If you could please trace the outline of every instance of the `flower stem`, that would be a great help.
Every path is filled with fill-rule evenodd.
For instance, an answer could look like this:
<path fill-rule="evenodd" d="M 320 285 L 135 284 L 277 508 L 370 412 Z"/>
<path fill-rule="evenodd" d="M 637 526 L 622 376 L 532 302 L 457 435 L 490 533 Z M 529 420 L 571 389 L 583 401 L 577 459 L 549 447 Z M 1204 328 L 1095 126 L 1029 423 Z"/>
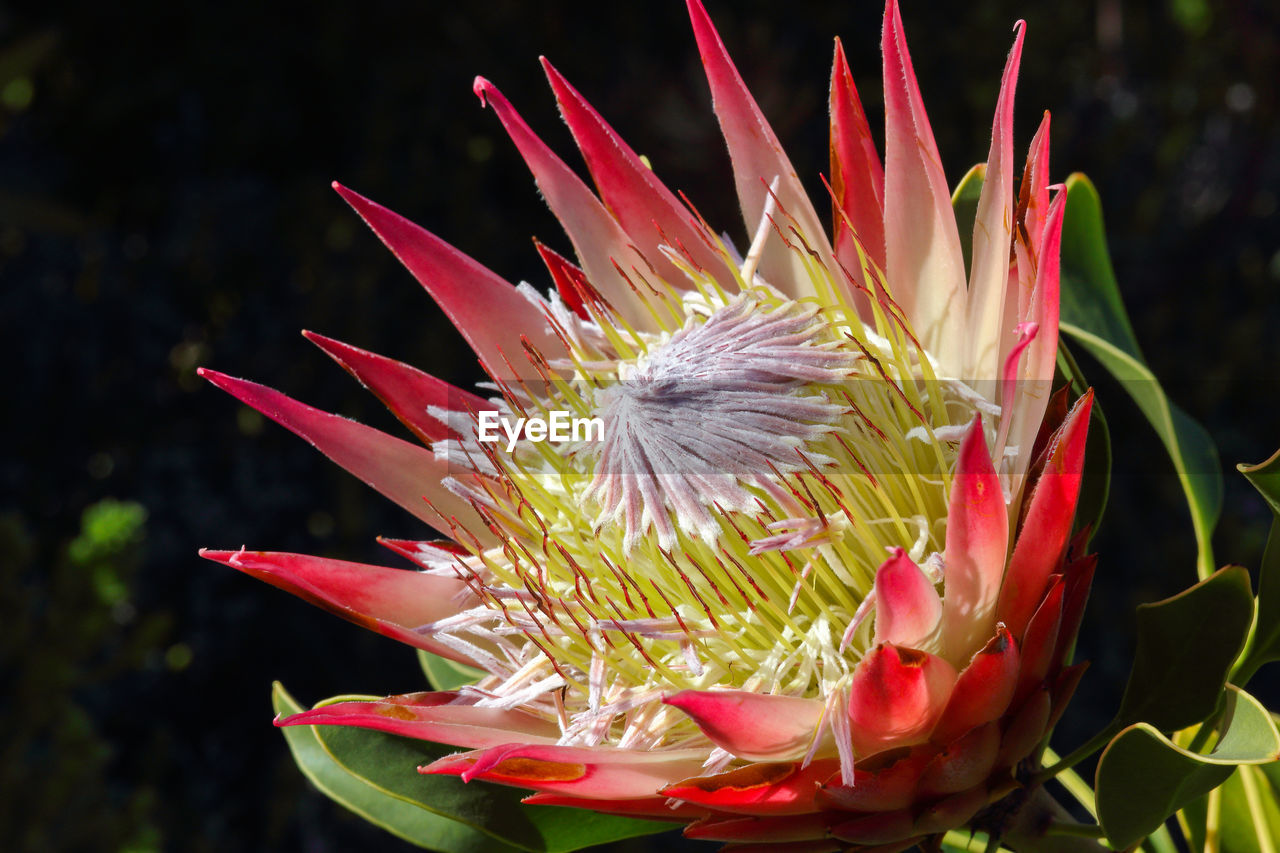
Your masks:
<path fill-rule="evenodd" d="M 1101 853 L 1108 850 L 1098 840 L 1101 830 L 1096 827 L 1077 824 L 1060 804 L 1042 787 L 1037 787 L 1017 813 L 1004 834 L 1004 839 L 1014 850 L 1038 853 Z"/>
<path fill-rule="evenodd" d="M 1057 773 L 1057 782 L 1083 806 L 1090 815 L 1096 819 L 1097 814 L 1095 797 L 1094 792 L 1087 782 L 1076 772 L 1067 766 Z M 1058 762 L 1061 758 L 1051 749 L 1046 747 L 1043 753 L 1043 758 L 1052 764 Z"/>
<path fill-rule="evenodd" d="M 1143 845 L 1143 848 L 1149 850 L 1153 853 L 1178 853 L 1178 849 L 1167 824 L 1162 824 L 1157 830 L 1150 834 Z"/>
<path fill-rule="evenodd" d="M 1106 745 L 1121 728 L 1112 723 L 1082 745 L 1048 767 L 1041 770 L 1033 777 L 1032 784 L 1041 784 L 1078 763 Z"/>
<path fill-rule="evenodd" d="M 1220 841 L 1219 835 L 1221 812 L 1221 800 L 1222 788 L 1218 787 L 1209 792 L 1207 803 L 1204 846 L 1204 853 L 1218 853 Z"/>

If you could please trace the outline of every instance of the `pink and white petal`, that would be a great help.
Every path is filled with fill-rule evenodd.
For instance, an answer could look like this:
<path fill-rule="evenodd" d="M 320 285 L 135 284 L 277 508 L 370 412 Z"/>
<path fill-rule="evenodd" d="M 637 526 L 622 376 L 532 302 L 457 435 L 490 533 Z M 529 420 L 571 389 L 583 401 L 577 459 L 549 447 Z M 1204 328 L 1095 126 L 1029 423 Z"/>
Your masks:
<path fill-rule="evenodd" d="M 684 823 L 708 816 L 710 811 L 686 803 L 678 802 L 666 797 L 646 797 L 631 799 L 603 800 L 547 793 L 536 793 L 522 799 L 522 803 L 530 805 L 541 805 L 588 809 L 608 814 Z"/>
<path fill-rule="evenodd" d="M 729 292 L 736 290 L 736 276 L 713 238 L 640 158 L 544 57 L 542 63 L 564 118 L 582 153 L 604 204 L 641 251 L 673 286 L 684 287 L 686 278 L 659 250 L 659 245 L 668 245 L 703 270 Z"/>
<path fill-rule="evenodd" d="M 436 459 L 431 450 L 401 440 L 351 420 L 310 407 L 268 387 L 202 368 L 197 371 L 202 377 L 306 440 L 337 464 L 425 522 L 447 534 L 450 519 L 455 519 L 478 536 L 490 537 L 488 529 L 469 503 L 444 487 L 442 480 L 450 474 L 446 462 Z"/>
<path fill-rule="evenodd" d="M 1008 551 L 1009 523 L 1001 485 L 987 449 L 980 415 L 975 420 L 962 441 L 950 493 L 944 557 L 943 646 L 946 657 L 956 665 L 963 665 L 979 645 L 991 637 L 995 624 L 994 614 Z"/>
<path fill-rule="evenodd" d="M 1039 247 L 1042 241 L 1049 205 L 1049 180 L 1050 114 L 1046 111 L 1029 147 L 1028 154 L 1020 187 L 1018 208 L 1030 247 Z M 1020 310 L 1017 320 L 1028 319 L 1026 309 L 1027 301 L 1019 302 Z"/>
<path fill-rule="evenodd" d="M 1021 363 L 1018 402 L 1012 413 L 1010 441 L 1023 449 L 1032 446 L 1049 402 L 1056 362 L 1059 332 L 1060 249 L 1066 193 L 1060 192 L 1049 206 L 1041 243 L 1035 282 L 1028 307 L 1028 314 L 1037 327 L 1037 333 L 1026 349 Z M 1018 468 L 1011 472 L 1018 478 L 1033 460 L 1031 453 L 1021 453 L 1018 458 Z"/>
<path fill-rule="evenodd" d="M 860 662 L 851 680 L 849 703 L 852 742 L 857 755 L 866 756 L 895 747 L 906 746 L 926 741 L 947 703 L 957 677 L 954 667 L 944 659 L 928 653 L 885 644 L 874 648 Z"/>
<path fill-rule="evenodd" d="M 348 701 L 323 706 L 276 720 L 278 726 L 309 725 L 342 725 L 376 730 L 432 742 L 475 749 L 508 744 L 516 740 L 529 743 L 555 744 L 560 735 L 559 725 L 523 711 L 476 707 L 471 699 L 462 698 L 455 692 L 405 694 L 376 701 Z"/>
<path fill-rule="evenodd" d="M 895 548 L 892 556 L 879 567 L 874 582 L 876 607 L 874 641 L 877 645 L 886 643 L 920 650 L 934 642 L 942 612 L 942 602 L 932 582 L 901 548 Z"/>
<path fill-rule="evenodd" d="M 564 352 L 564 346 L 553 333 L 542 310 L 510 284 L 476 261 L 409 220 L 335 182 L 333 186 L 432 296 L 471 347 L 491 377 L 509 379 L 513 372 L 519 377 L 537 379 L 539 375 L 526 356 L 522 343 L 524 337 L 547 358 L 558 357 Z"/>
<path fill-rule="evenodd" d="M 730 154 L 737 191 L 749 239 L 755 233 L 763 218 L 769 198 L 769 185 L 778 178 L 777 203 L 787 215 L 775 214 L 774 219 L 781 231 L 794 243 L 790 230 L 792 223 L 820 260 L 835 276 L 837 269 L 826 232 L 792 165 L 731 60 L 700 0 L 686 0 L 695 36 L 712 95 L 713 105 Z M 775 235 L 769 235 L 758 269 L 768 282 L 793 298 L 817 295 L 811 277 L 804 264 L 806 253 L 792 251 Z"/>
<path fill-rule="evenodd" d="M 835 209 L 833 226 L 836 258 L 847 271 L 858 271 L 861 265 L 858 251 L 850 226 L 879 270 L 885 270 L 885 248 L 883 203 L 884 191 L 884 172 L 841 42 L 837 37 L 830 89 L 830 145 L 831 179 Z"/>
<path fill-rule="evenodd" d="M 454 599 L 467 589 L 461 581 L 405 570 L 289 553 L 254 551 L 218 551 L 202 549 L 200 556 L 236 569 L 288 592 L 358 625 L 413 646 L 468 664 L 474 663 L 414 629 L 454 614 L 460 608 Z"/>
<path fill-rule="evenodd" d="M 664 703 L 678 708 L 690 717 L 713 743 L 738 757 L 754 761 L 782 761 L 804 757 L 815 737 L 826 705 L 820 700 L 786 696 L 762 694 L 739 690 L 685 690 L 662 698 Z"/>
<path fill-rule="evenodd" d="M 1037 387 L 1035 383 L 1022 381 L 1022 354 L 1034 343 L 1039 331 L 1038 323 L 1030 322 L 1019 324 L 1016 328 L 1016 337 L 1006 354 L 998 386 L 999 396 L 998 401 L 1002 411 L 995 445 L 997 458 L 1003 458 L 1008 450 L 1009 438 L 1018 414 L 1019 406 L 1032 407 L 1040 400 L 1047 400 L 1047 386 Z M 1028 400 L 1028 394 L 1036 396 Z M 1019 490 L 1022 484 L 1017 483 Z"/>
<path fill-rule="evenodd" d="M 945 743 L 963 734 L 970 729 L 1001 717 L 1009 707 L 1017 685 L 1020 666 L 1020 656 L 1017 646 L 1009 632 L 1003 625 L 998 625 L 996 634 L 959 675 L 948 703 L 932 735 L 934 742 Z"/>
<path fill-rule="evenodd" d="M 1073 520 L 1083 472 L 1085 446 L 1093 395 L 1090 389 L 1076 403 L 1050 445 L 1044 469 L 1032 490 L 1000 593 L 996 616 L 1007 625 L 1015 638 L 1021 638 L 1032 615 L 1045 595 L 1048 579 L 1061 563 Z"/>
<path fill-rule="evenodd" d="M 309 331 L 303 331 L 304 336 L 319 347 L 375 395 L 421 440 L 428 444 L 454 435 L 444 424 L 427 414 L 429 407 L 465 412 L 491 408 L 485 400 L 406 364 Z"/>
<path fill-rule="evenodd" d="M 1013 126 L 1014 98 L 1026 24 L 1019 22 L 1015 28 L 1015 40 L 1005 66 L 993 124 L 991 145 L 983 184 L 976 211 L 972 240 L 972 263 L 969 281 L 967 329 L 969 349 L 964 376 L 980 381 L 996 380 L 1008 351 L 1001 348 L 1011 245 L 1014 224 L 1013 161 Z"/>
<path fill-rule="evenodd" d="M 885 211 L 886 271 L 891 295 L 904 312 L 921 344 L 938 358 L 945 372 L 962 375 L 965 328 L 955 320 L 966 315 L 966 283 L 962 251 L 948 186 L 906 46 L 897 0 L 889 0 L 886 9 L 882 41 L 886 110 Z"/>
<path fill-rule="evenodd" d="M 1001 352 L 1008 352 L 1016 339 L 1015 329 L 1019 324 L 1033 319 L 1029 310 L 1049 201 L 1048 191 L 1049 115 L 1047 110 L 1029 148 L 1028 156 L 1019 185 L 1019 194 L 1014 218 L 1013 255 L 1001 329 Z"/>
<path fill-rule="evenodd" d="M 655 323 L 645 301 L 657 298 L 639 278 L 652 276 L 650 265 L 633 244 L 631 239 L 585 183 L 537 136 L 497 88 L 486 79 L 477 76 L 473 88 L 483 103 L 493 109 L 531 171 L 546 202 L 563 227 L 590 282 L 629 323 L 640 329 L 651 329 Z"/>
<path fill-rule="evenodd" d="M 599 748 L 510 744 L 503 746 L 446 756 L 418 770 L 424 774 L 457 775 L 465 781 L 480 780 L 597 800 L 631 799 L 654 796 L 674 779 L 684 778 L 700 769 L 705 756 L 705 750 L 645 751 Z"/>
<path fill-rule="evenodd" d="M 798 763 L 755 763 L 715 775 L 687 778 L 664 787 L 661 794 L 722 812 L 753 815 L 805 814 L 813 811 L 815 795 L 821 784 L 838 770 L 838 759 L 824 759 L 802 768 Z"/>

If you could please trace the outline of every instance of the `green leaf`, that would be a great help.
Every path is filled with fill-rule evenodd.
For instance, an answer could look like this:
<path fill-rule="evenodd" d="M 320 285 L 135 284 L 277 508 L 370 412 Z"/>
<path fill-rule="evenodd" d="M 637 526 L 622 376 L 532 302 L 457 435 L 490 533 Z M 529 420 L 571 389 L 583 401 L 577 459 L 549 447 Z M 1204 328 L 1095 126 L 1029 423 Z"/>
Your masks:
<path fill-rule="evenodd" d="M 985 178 L 986 163 L 977 163 L 961 179 L 952 196 L 952 202 L 961 244 L 964 266 L 966 270 L 972 269 L 972 238 L 979 199 Z"/>
<path fill-rule="evenodd" d="M 317 726 L 292 726 L 282 730 L 295 761 L 305 776 L 325 795 L 372 823 L 413 844 L 444 853 L 504 853 L 514 849 L 464 824 L 443 817 L 418 805 L 388 795 L 339 765 L 325 750 L 316 735 Z M 273 688 L 273 706 L 277 714 L 293 714 L 303 709 L 277 681 Z"/>
<path fill-rule="evenodd" d="M 1125 849 L 1157 829 L 1174 812 L 1223 784 L 1238 766 L 1273 763 L 1280 754 L 1280 732 L 1264 707 L 1254 698 L 1237 687 L 1228 686 L 1222 735 L 1215 749 L 1206 756 L 1178 746 L 1151 725 L 1142 722 L 1126 728 L 1112 740 L 1100 758 L 1095 781 L 1099 822 L 1115 849 Z"/>
<path fill-rule="evenodd" d="M 1100 198 L 1088 178 L 1078 173 L 1068 177 L 1061 252 L 1061 330 L 1081 343 L 1125 388 L 1156 431 L 1171 458 L 1188 503 L 1199 552 L 1197 567 L 1201 578 L 1209 576 L 1214 566 L 1210 539 L 1221 509 L 1223 486 L 1218 454 L 1206 430 L 1169 401 L 1143 358 L 1119 294 L 1106 243 Z"/>
<path fill-rule="evenodd" d="M 418 648 L 417 655 L 419 664 L 432 687 L 441 691 L 451 691 L 468 684 L 473 684 L 486 674 L 482 671 L 431 653 Z"/>
<path fill-rule="evenodd" d="M 1141 721 L 1167 732 L 1183 728 L 1205 719 L 1217 706 L 1230 669 L 1242 649 L 1252 621 L 1253 601 L 1247 569 L 1230 565 L 1188 589 L 1163 601 L 1138 606 L 1137 646 L 1132 670 L 1114 725 L 1119 726 Z"/>
<path fill-rule="evenodd" d="M 1241 766 L 1217 790 L 1215 807 L 1218 848 L 1223 853 L 1269 853 L 1280 848 L 1280 763 L 1258 766 Z M 1184 808 L 1183 814 L 1190 832 L 1192 850 L 1203 850 L 1205 846 L 1205 828 L 1209 805 L 1209 794 Z M 1254 790 L 1252 798 L 1245 783 Z M 1268 841 L 1269 848 L 1262 847 Z"/>
<path fill-rule="evenodd" d="M 494 850 L 516 849 L 541 853 L 561 853 L 599 844 L 671 830 L 672 824 L 610 816 L 569 808 L 524 805 L 520 801 L 529 791 L 479 782 L 465 783 L 452 776 L 424 776 L 416 768 L 459 750 L 455 748 L 350 726 L 307 727 L 333 766 L 359 781 L 383 799 L 399 802 L 487 838 L 492 847 L 475 849 Z M 425 841 L 420 837 L 411 840 L 421 845 Z M 286 737 L 296 727 L 285 728 Z M 377 819 L 373 822 L 392 828 Z"/>
<path fill-rule="evenodd" d="M 1255 465 L 1240 464 L 1236 467 L 1262 495 L 1276 515 L 1280 516 L 1280 449 L 1268 459 Z"/>
<path fill-rule="evenodd" d="M 1257 617 L 1247 651 L 1236 672 L 1237 683 L 1245 684 L 1257 669 L 1264 664 L 1280 660 L 1280 450 L 1271 457 L 1258 465 L 1238 465 L 1238 469 L 1259 491 L 1272 509 L 1274 517 L 1260 567 L 1257 600 Z"/>

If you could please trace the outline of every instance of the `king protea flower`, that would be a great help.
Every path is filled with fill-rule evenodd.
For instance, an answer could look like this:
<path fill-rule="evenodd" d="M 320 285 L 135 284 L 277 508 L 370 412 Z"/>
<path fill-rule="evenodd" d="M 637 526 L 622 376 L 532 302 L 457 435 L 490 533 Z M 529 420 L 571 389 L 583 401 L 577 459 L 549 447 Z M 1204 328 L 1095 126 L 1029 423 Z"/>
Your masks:
<path fill-rule="evenodd" d="M 1020 23 L 1004 71 L 966 271 L 960 232 L 893 0 L 886 7 L 882 41 L 886 112 L 885 159 L 879 159 L 839 41 L 830 85 L 832 229 L 828 232 L 698 1 L 689 0 L 692 23 L 731 160 L 750 243 L 742 255 L 661 182 L 549 62 L 543 68 L 597 187 L 594 193 L 529 128 L 491 82 L 477 78 L 475 92 L 500 118 L 574 246 L 577 264 L 539 246 L 555 286 L 548 296 L 507 282 L 418 226 L 341 186 L 336 188 L 449 314 L 493 380 L 485 399 L 381 356 L 311 333 L 308 337 L 381 398 L 425 447 L 316 410 L 256 384 L 205 371 L 212 382 L 304 437 L 332 459 L 450 538 L 383 542 L 420 568 L 410 571 L 284 553 L 224 551 L 204 553 L 386 635 L 486 672 L 464 689 L 331 704 L 278 722 L 365 727 L 456 746 L 464 750 L 417 770 L 532 788 L 528 801 L 685 822 L 686 835 L 771 850 L 904 849 L 923 837 L 962 825 L 1017 785 L 1016 767 L 1044 740 L 1081 672 L 1067 665 L 1094 564 L 1069 547 L 1092 397 L 1050 399 L 1058 332 L 1058 259 L 1064 195 L 1048 187 L 1048 115 L 1035 136 L 1015 194 L 1011 127 L 1024 27 Z M 533 424 L 558 412 L 601 422 L 604 435 L 551 442 Z M 489 442 L 483 423 L 526 424 Z"/>

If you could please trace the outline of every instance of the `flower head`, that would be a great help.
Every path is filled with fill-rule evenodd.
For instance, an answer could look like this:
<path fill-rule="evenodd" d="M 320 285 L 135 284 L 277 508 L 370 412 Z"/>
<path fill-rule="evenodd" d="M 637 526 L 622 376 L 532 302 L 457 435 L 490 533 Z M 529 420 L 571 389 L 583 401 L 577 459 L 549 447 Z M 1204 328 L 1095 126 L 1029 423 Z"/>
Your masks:
<path fill-rule="evenodd" d="M 385 542 L 420 568 L 415 572 L 271 552 L 205 552 L 403 642 L 482 669 L 487 676 L 462 690 L 331 704 L 281 722 L 365 726 L 466 748 L 421 770 L 534 788 L 530 801 L 687 821 L 689 836 L 810 850 L 903 843 L 960 825 L 1009 789 L 1014 765 L 1033 751 L 1069 695 L 1079 670 L 1065 668 L 1093 565 L 1068 549 L 1091 399 L 1049 398 L 1056 346 L 1061 196 L 1049 201 L 1047 115 L 1014 195 L 1012 128 L 1013 94 L 1023 37 L 1020 24 L 1005 69 L 966 270 L 956 218 L 892 0 L 885 14 L 886 156 L 881 162 L 838 41 L 831 85 L 831 237 L 697 1 L 689 6 L 751 242 L 742 255 L 669 190 L 548 62 L 544 69 L 598 189 L 595 194 L 530 131 L 494 85 L 478 78 L 475 92 L 498 114 L 574 246 L 577 264 L 539 246 L 556 288 L 546 298 L 525 283 L 515 288 L 424 230 L 348 189 L 337 189 L 442 305 L 492 378 L 487 398 L 451 387 L 413 368 L 314 334 L 309 337 L 385 401 L 426 448 L 309 408 L 267 388 L 206 371 L 208 379 L 282 423 L 448 537 L 447 541 Z"/>

